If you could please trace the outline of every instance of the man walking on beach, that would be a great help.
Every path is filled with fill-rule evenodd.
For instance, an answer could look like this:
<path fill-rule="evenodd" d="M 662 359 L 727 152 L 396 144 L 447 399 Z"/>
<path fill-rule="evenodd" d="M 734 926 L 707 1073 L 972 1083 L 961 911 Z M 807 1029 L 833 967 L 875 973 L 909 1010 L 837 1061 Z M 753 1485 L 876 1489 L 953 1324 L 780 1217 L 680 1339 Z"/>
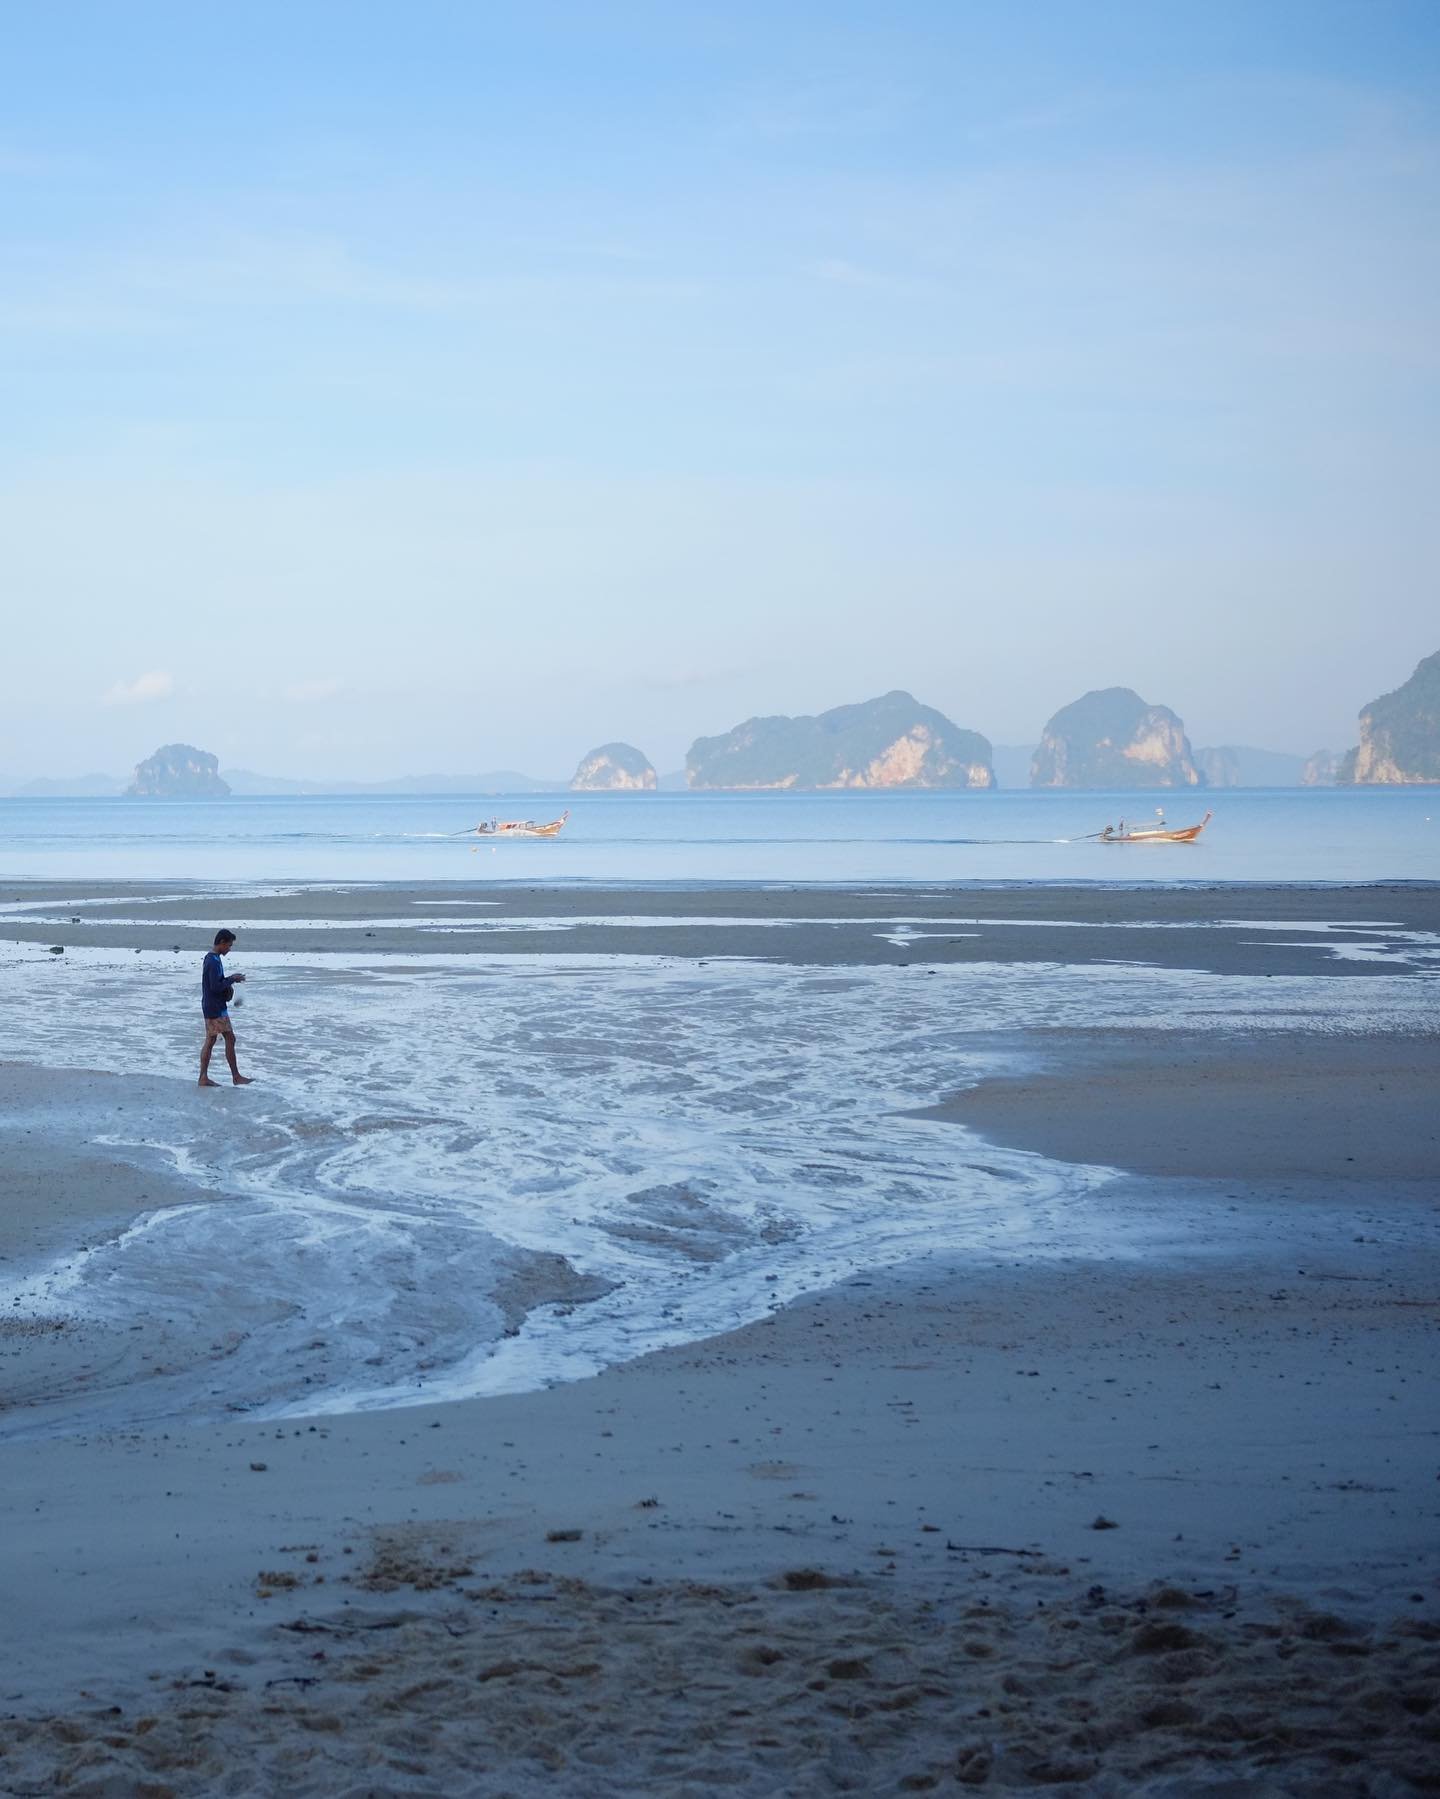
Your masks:
<path fill-rule="evenodd" d="M 231 986 L 246 979 L 242 972 L 227 977 L 222 959 L 234 944 L 235 934 L 225 928 L 216 932 L 212 950 L 206 954 L 202 967 L 202 1012 L 206 1029 L 201 1054 L 198 1086 L 213 1087 L 219 1084 L 209 1078 L 209 1063 L 216 1038 L 222 1038 L 233 1083 L 238 1086 L 250 1083 L 250 1077 L 242 1076 L 238 1070 L 234 1033 L 227 1010 Z"/>

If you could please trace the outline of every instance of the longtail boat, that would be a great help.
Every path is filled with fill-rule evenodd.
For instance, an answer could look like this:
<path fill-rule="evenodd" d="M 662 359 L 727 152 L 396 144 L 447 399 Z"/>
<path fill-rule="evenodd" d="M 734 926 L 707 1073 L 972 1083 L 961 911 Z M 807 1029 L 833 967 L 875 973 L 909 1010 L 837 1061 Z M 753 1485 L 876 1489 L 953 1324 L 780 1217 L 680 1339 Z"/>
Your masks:
<path fill-rule="evenodd" d="M 557 818 L 546 823 L 538 823 L 532 820 L 501 820 L 494 818 L 479 823 L 472 829 L 478 836 L 526 838 L 553 838 L 558 836 L 570 816 L 568 809 Z"/>
<path fill-rule="evenodd" d="M 1157 809 L 1158 825 L 1151 827 L 1128 827 L 1123 818 L 1117 827 L 1108 825 L 1098 835 L 1099 842 L 1112 843 L 1149 843 L 1162 842 L 1187 843 L 1195 841 L 1214 815 L 1208 810 L 1198 824 L 1177 829 L 1168 828 L 1162 815 Z"/>

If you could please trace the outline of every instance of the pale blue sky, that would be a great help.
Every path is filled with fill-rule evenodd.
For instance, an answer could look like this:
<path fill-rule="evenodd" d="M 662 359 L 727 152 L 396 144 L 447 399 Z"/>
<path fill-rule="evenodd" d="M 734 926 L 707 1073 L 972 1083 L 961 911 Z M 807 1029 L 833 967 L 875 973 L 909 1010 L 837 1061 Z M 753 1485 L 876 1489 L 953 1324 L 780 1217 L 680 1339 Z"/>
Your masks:
<path fill-rule="evenodd" d="M 0 0 L 0 579 L 7 651 L 0 667 L 0 776 L 124 769 L 160 742 L 181 736 L 249 768 L 310 775 L 515 767 L 562 775 L 597 741 L 627 737 L 669 769 L 693 739 L 757 712 L 817 710 L 901 685 L 999 742 L 1032 741 L 1047 715 L 1088 687 L 1122 683 L 1181 710 L 1194 740 L 1304 749 L 1353 741 L 1355 710 L 1438 646 L 1440 7 L 1427 3 L 705 5 L 5 4 Z"/>

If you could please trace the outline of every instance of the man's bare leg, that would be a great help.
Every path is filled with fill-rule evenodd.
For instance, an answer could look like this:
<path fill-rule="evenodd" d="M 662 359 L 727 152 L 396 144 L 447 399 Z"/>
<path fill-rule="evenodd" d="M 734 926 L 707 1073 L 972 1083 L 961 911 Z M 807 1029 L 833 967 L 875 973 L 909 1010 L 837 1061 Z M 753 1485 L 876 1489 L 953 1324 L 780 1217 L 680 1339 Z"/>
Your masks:
<path fill-rule="evenodd" d="M 201 1052 L 198 1086 L 202 1087 L 214 1087 L 219 1084 L 209 1077 L 209 1066 L 214 1043 L 214 1036 L 207 1030 Z"/>
<path fill-rule="evenodd" d="M 239 1073 L 236 1054 L 235 1039 L 233 1032 L 228 1030 L 224 1033 L 225 1053 L 230 1070 L 233 1084 L 238 1085 L 250 1084 L 252 1078 L 243 1076 Z"/>

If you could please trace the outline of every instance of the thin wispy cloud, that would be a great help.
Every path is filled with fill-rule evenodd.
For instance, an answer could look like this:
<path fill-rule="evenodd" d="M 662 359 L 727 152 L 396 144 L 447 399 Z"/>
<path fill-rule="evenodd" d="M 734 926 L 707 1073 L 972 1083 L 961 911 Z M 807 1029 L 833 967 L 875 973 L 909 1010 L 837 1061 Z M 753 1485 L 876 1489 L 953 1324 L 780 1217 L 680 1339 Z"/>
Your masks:
<path fill-rule="evenodd" d="M 283 690 L 283 697 L 288 701 L 298 704 L 309 704 L 323 702 L 340 696 L 345 690 L 343 681 L 332 678 L 318 678 L 292 683 Z"/>
<path fill-rule="evenodd" d="M 69 154 L 33 150 L 11 144 L 0 143 L 0 178 L 32 179 L 46 179 L 93 172 L 98 165 L 92 160 Z"/>
<path fill-rule="evenodd" d="M 830 285 L 875 293 L 891 297 L 933 297 L 944 291 L 937 283 L 896 276 L 873 267 L 863 265 L 842 257 L 824 257 L 806 265 L 807 272 L 815 279 Z"/>
<path fill-rule="evenodd" d="M 173 695 L 175 683 L 172 675 L 164 671 L 148 671 L 127 682 L 117 682 L 108 689 L 102 697 L 103 703 L 110 706 L 128 706 L 141 705 L 165 699 Z"/>
<path fill-rule="evenodd" d="M 723 665 L 699 664 L 662 670 L 641 677 L 639 685 L 659 691 L 672 691 L 735 684 L 762 672 L 765 664 Z"/>
<path fill-rule="evenodd" d="M 972 121 L 965 129 L 967 138 L 974 143 L 1061 133 L 1087 126 L 1119 109 L 1123 101 L 1114 94 L 1073 94 L 1063 101 L 1048 105 L 1020 108 L 1002 115 Z"/>
<path fill-rule="evenodd" d="M 841 77 L 829 80 L 758 86 L 734 98 L 722 116 L 721 128 L 723 136 L 767 140 L 796 140 L 876 134 L 892 129 L 904 118 L 907 97 L 893 84 Z"/>
<path fill-rule="evenodd" d="M 461 250 L 454 257 L 367 253 L 342 240 L 313 235 L 223 234 L 200 244 L 161 241 L 126 254 L 51 251 L 33 256 L 13 275 L 0 303 L 0 327 L 33 336 L 162 336 L 171 343 L 230 315 L 267 315 L 275 321 L 393 314 L 456 323 L 506 316 L 531 317 L 536 307 L 599 309 L 695 300 L 707 286 L 691 274 L 666 274 L 654 257 L 604 246 L 568 252 L 559 268 L 526 261 L 524 246 L 492 250 L 481 268 Z"/>

